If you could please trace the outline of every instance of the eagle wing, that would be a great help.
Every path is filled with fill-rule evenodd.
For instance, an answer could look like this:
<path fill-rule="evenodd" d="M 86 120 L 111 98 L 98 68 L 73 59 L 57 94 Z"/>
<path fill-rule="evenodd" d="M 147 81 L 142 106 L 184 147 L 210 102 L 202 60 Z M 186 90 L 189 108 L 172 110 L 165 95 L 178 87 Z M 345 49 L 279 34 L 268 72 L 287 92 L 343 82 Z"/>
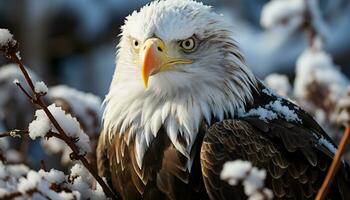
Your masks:
<path fill-rule="evenodd" d="M 325 134 L 320 132 L 315 133 L 299 125 L 288 122 L 284 120 L 278 119 L 268 122 L 261 120 L 257 117 L 243 117 L 243 118 L 232 120 L 226 120 L 217 123 L 210 127 L 205 135 L 201 149 L 200 157 L 204 183 L 209 194 L 212 199 L 228 199 L 234 196 L 238 199 L 246 199 L 241 186 L 231 186 L 220 179 L 220 173 L 225 162 L 240 159 L 249 161 L 256 167 L 266 169 L 267 175 L 265 186 L 273 191 L 275 199 L 313 199 L 321 185 L 332 159 L 332 152 L 325 146 L 320 144 L 316 136 Z M 344 163 L 340 168 L 331 188 L 329 195 L 330 199 L 345 199 L 345 196 L 350 197 L 350 186 L 348 166 Z M 313 131 L 320 130 L 316 126 Z"/>

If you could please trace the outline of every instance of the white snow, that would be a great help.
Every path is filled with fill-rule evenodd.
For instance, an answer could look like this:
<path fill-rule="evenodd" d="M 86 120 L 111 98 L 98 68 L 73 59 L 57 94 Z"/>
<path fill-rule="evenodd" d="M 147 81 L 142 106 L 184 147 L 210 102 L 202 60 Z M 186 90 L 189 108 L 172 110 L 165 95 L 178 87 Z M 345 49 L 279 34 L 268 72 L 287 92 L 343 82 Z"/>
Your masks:
<path fill-rule="evenodd" d="M 46 180 L 50 183 L 57 183 L 59 184 L 65 181 L 65 174 L 62 172 L 58 170 L 52 169 L 48 172 L 45 171 L 41 169 L 40 171 L 39 169 L 39 174 Z"/>
<path fill-rule="evenodd" d="M 9 31 L 8 29 L 0 29 L 0 48 L 4 46 L 6 46 L 11 43 L 11 45 L 13 45 L 17 42 L 13 39 L 13 36 Z"/>
<path fill-rule="evenodd" d="M 97 184 L 96 189 L 92 189 L 92 187 L 94 180 L 92 176 L 87 170 L 85 167 L 80 164 L 76 164 L 70 169 L 71 173 L 70 175 L 73 180 L 73 183 L 69 184 L 68 187 L 74 190 L 75 190 L 79 191 L 82 196 L 82 199 L 86 199 L 89 198 L 98 200 L 99 199 L 104 199 L 106 198 L 102 188 L 99 184 Z"/>
<path fill-rule="evenodd" d="M 249 175 L 246 178 L 243 183 L 244 187 L 245 193 L 249 196 L 253 194 L 258 190 L 264 187 L 264 181 L 266 177 L 266 171 L 264 170 L 260 170 L 255 167 L 253 167 L 250 171 Z"/>
<path fill-rule="evenodd" d="M 289 81 L 287 76 L 285 75 L 272 73 L 266 77 L 264 81 L 268 87 L 274 90 L 279 95 L 287 97 L 292 91 L 292 87 Z"/>
<path fill-rule="evenodd" d="M 83 155 L 91 151 L 90 142 L 89 137 L 84 132 L 81 128 L 79 123 L 76 118 L 72 117 L 70 114 L 66 114 L 61 107 L 56 106 L 55 104 L 51 104 L 48 108 L 58 123 L 68 136 L 79 139 L 76 143 L 79 148 L 80 152 L 79 153 Z M 58 133 L 58 132 L 51 123 L 49 119 L 43 110 L 37 110 L 35 114 L 36 118 L 29 126 L 29 134 L 32 139 L 34 139 L 37 137 L 43 137 L 46 133 L 52 129 L 54 132 Z"/>
<path fill-rule="evenodd" d="M 235 160 L 237 161 L 227 162 L 223 165 L 222 173 L 221 171 L 220 178 L 223 180 L 227 180 L 229 184 L 233 185 L 237 185 L 239 181 L 240 181 L 245 177 L 247 176 L 252 167 L 252 165 L 250 162 L 239 160 Z"/>
<path fill-rule="evenodd" d="M 281 115 L 288 121 L 296 121 L 301 122 L 301 120 L 295 112 L 294 110 L 289 109 L 289 107 L 285 105 L 282 105 L 281 101 L 277 100 L 273 102 L 270 102 L 268 106 L 266 107 L 270 108 Z"/>
<path fill-rule="evenodd" d="M 277 119 L 277 114 L 274 112 L 261 107 L 256 108 L 258 109 L 252 109 L 248 111 L 248 112 L 243 115 L 244 116 L 259 116 L 259 119 L 264 121 L 266 122 L 270 121 L 274 119 Z"/>
<path fill-rule="evenodd" d="M 290 23 L 299 24 L 302 22 L 303 16 L 302 16 L 304 11 L 305 11 L 306 6 L 305 5 L 304 0 L 273 0 L 264 5 L 262 11 L 260 24 L 266 28 L 270 28 L 286 23 Z"/>
<path fill-rule="evenodd" d="M 93 178 L 89 172 L 86 168 L 84 168 L 86 167 L 80 164 L 75 164 L 70 170 L 71 173 L 70 174 L 71 176 L 76 177 L 80 176 L 84 178 L 88 182 L 92 182 L 93 180 Z"/>
<path fill-rule="evenodd" d="M 78 164 L 72 167 L 70 175 L 66 175 L 62 172 L 54 169 L 47 171 L 42 170 L 37 171 L 31 170 L 26 166 L 21 164 L 19 165 L 8 165 L 0 161 L 0 198 L 6 198 L 6 195 L 13 193 L 20 192 L 21 196 L 17 199 L 44 199 L 61 200 L 86 199 L 98 200 L 101 199 L 106 199 L 102 187 L 98 184 L 96 184 L 94 179 L 90 173 L 82 165 Z M 56 187 L 61 188 L 62 192 L 57 192 L 51 189 L 52 184 L 56 184 Z M 30 193 L 34 190 L 39 192 Z"/>
<path fill-rule="evenodd" d="M 296 76 L 294 84 L 294 95 L 301 99 L 306 99 L 308 92 L 308 87 L 313 81 L 325 86 L 329 89 L 330 95 L 331 100 L 337 101 L 344 95 L 344 91 L 346 91 L 349 84 L 349 82 L 345 75 L 340 72 L 339 67 L 334 64 L 330 55 L 325 52 L 321 50 L 306 49 L 298 59 L 296 63 Z"/>
<path fill-rule="evenodd" d="M 58 85 L 60 86 L 51 87 L 48 95 L 54 100 L 59 100 L 63 99 L 69 105 L 72 110 L 72 114 L 76 117 L 78 117 L 80 121 L 84 126 L 85 130 L 89 135 L 99 133 L 100 129 L 101 113 L 101 99 L 93 94 L 87 93 L 82 92 L 64 85 Z"/>
<path fill-rule="evenodd" d="M 334 154 L 336 153 L 337 149 L 333 144 L 323 137 L 322 137 L 318 140 L 318 144 L 321 145 L 325 146 L 328 150 Z"/>
<path fill-rule="evenodd" d="M 28 129 L 30 138 L 34 140 L 35 139 L 38 137 L 44 137 L 52 128 L 50 120 L 48 118 L 43 110 L 37 110 L 35 113 L 35 120 L 34 120 L 29 124 L 29 128 Z"/>
<path fill-rule="evenodd" d="M 35 92 L 40 94 L 44 94 L 48 93 L 48 88 L 44 82 L 42 81 L 38 82 L 36 82 L 35 85 Z"/>
<path fill-rule="evenodd" d="M 25 192 L 31 189 L 36 188 L 41 179 L 41 177 L 36 171 L 30 170 L 27 175 L 27 177 L 21 177 L 19 180 L 18 187 L 18 191 L 22 193 L 23 194 L 27 193 Z"/>
<path fill-rule="evenodd" d="M 16 79 L 18 78 L 14 79 L 13 83 L 16 85 L 18 85 L 20 83 L 18 79 Z"/>
<path fill-rule="evenodd" d="M 252 165 L 253 164 L 247 161 L 237 160 L 234 161 L 226 162 L 223 166 L 220 176 L 221 179 L 226 181 L 232 185 L 236 185 L 240 182 L 243 184 L 245 193 L 248 197 L 248 199 L 253 200 L 264 199 L 262 198 L 265 194 L 269 199 L 273 199 L 272 192 L 268 189 L 264 187 L 264 181 L 266 177 L 266 170 L 260 170 Z"/>
<path fill-rule="evenodd" d="M 293 121 L 297 122 L 302 123 L 302 121 L 295 112 L 295 111 L 290 109 L 288 106 L 282 104 L 279 97 L 277 100 L 269 102 L 269 104 L 265 105 L 264 106 L 264 107 L 259 106 L 258 108 L 254 108 L 246 112 L 240 112 L 239 115 L 240 116 L 244 117 L 249 116 L 258 116 L 260 120 L 267 122 L 279 118 L 277 117 L 282 117 L 288 121 L 293 122 Z M 267 90 L 266 90 L 266 92 L 271 92 Z"/>

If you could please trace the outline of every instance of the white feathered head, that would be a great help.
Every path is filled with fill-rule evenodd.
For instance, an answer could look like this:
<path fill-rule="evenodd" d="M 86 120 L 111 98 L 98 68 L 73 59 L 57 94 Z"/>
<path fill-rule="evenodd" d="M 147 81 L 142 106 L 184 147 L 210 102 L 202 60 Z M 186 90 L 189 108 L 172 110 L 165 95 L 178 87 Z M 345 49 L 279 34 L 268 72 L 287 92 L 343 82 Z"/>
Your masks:
<path fill-rule="evenodd" d="M 162 124 L 168 129 L 171 140 L 176 143 L 178 133 L 182 134 L 190 147 L 194 141 L 199 124 L 203 118 L 210 124 L 211 115 L 221 120 L 226 115 L 234 115 L 238 108 L 243 107 L 246 102 L 252 99 L 251 89 L 256 83 L 255 78 L 247 67 L 233 37 L 233 27 L 227 24 L 222 16 L 212 11 L 211 7 L 195 1 L 187 0 L 169 0 L 165 1 L 155 1 L 134 12 L 126 18 L 125 23 L 122 27 L 121 40 L 118 46 L 117 65 L 110 91 L 106 99 L 105 122 L 107 126 L 116 128 L 119 132 L 128 129 L 135 132 L 142 131 L 141 135 L 145 135 L 147 145 L 157 133 Z"/>

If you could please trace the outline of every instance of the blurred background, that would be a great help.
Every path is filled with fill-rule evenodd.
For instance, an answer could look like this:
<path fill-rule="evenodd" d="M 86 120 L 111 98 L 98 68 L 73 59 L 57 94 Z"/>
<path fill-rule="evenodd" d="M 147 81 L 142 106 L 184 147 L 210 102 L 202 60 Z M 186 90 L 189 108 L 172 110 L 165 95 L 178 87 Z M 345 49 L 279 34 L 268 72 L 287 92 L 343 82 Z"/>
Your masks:
<path fill-rule="evenodd" d="M 103 98 L 107 92 L 115 66 L 115 54 L 118 41 L 119 27 L 123 24 L 124 18 L 134 10 L 149 2 L 145 0 L 20 0 L 0 0 L 0 27 L 10 29 L 20 43 L 21 56 L 25 64 L 49 85 L 64 84 L 86 92 L 91 92 Z M 245 55 L 249 65 L 260 79 L 272 72 L 285 73 L 293 80 L 296 59 L 307 46 L 307 39 L 301 31 L 290 30 L 286 28 L 269 30 L 263 29 L 260 24 L 260 18 L 262 7 L 269 1 L 265 0 L 210 0 L 202 2 L 212 5 L 216 11 L 223 14 L 234 26 L 237 40 Z M 321 12 L 327 27 L 327 35 L 325 49 L 333 56 L 335 63 L 342 67 L 342 70 L 349 74 L 350 58 L 350 0 L 320 0 Z M 8 62 L 0 56 L 0 66 Z"/>

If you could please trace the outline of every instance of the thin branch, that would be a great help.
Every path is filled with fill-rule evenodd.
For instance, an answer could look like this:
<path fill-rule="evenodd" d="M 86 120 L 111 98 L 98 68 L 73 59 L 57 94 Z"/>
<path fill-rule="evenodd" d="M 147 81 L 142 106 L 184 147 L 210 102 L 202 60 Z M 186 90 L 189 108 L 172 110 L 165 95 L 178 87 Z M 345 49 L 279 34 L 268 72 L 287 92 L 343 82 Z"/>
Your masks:
<path fill-rule="evenodd" d="M 11 133 L 9 132 L 3 132 L 5 133 L 0 133 L 0 138 L 7 137 L 11 137 Z"/>
<path fill-rule="evenodd" d="M 32 103 L 39 106 L 45 113 L 57 131 L 56 135 L 52 133 L 50 134 L 61 139 L 70 147 L 73 152 L 74 158 L 81 161 L 82 163 L 88 170 L 95 179 L 101 186 L 106 196 L 112 199 L 116 199 L 116 195 L 114 193 L 111 189 L 97 173 L 89 162 L 85 156 L 79 154 L 79 150 L 72 138 L 67 135 L 50 111 L 45 103 L 42 99 L 42 94 L 35 92 L 35 86 L 24 65 L 20 59 L 17 55 L 18 43 L 13 46 L 8 46 L 5 48 L 0 48 L 0 52 L 1 51 L 5 52 L 6 56 L 14 62 L 17 63 L 23 75 L 33 94 L 32 101 Z M 31 97 L 28 92 L 24 92 L 27 91 L 23 89 L 23 91 L 27 97 Z"/>
<path fill-rule="evenodd" d="M 325 179 L 316 197 L 316 200 L 323 200 L 328 192 L 333 180 L 341 161 L 341 158 L 345 150 L 345 149 L 350 137 L 350 124 L 348 124 L 345 129 L 344 133 L 342 137 L 337 151 L 335 155 L 332 163 L 329 169 Z"/>
<path fill-rule="evenodd" d="M 28 134 L 28 130 L 20 130 L 16 129 L 11 131 L 0 133 L 0 138 L 7 137 L 21 137 L 26 134 Z"/>
<path fill-rule="evenodd" d="M 33 102 L 33 98 L 24 88 L 19 82 L 15 82 L 15 83 L 19 88 L 31 102 Z"/>

